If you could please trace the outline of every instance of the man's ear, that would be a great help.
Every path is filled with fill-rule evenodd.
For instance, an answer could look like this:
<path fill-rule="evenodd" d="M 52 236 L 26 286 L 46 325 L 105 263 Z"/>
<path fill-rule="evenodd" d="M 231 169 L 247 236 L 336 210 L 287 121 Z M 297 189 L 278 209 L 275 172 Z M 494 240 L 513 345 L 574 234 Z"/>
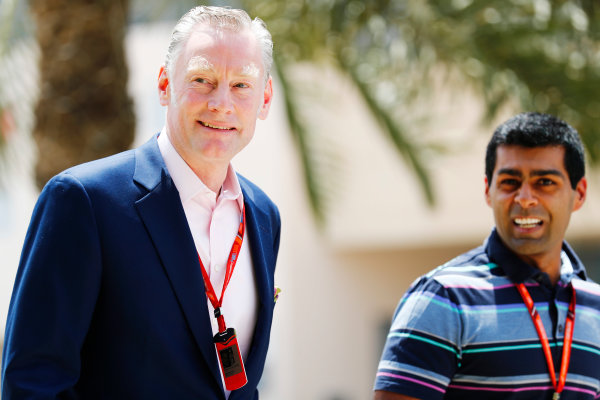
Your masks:
<path fill-rule="evenodd" d="M 585 201 L 587 193 L 587 181 L 585 177 L 582 177 L 576 186 L 574 190 L 575 190 L 575 197 L 572 211 L 576 211 L 581 208 Z"/>
<path fill-rule="evenodd" d="M 159 101 L 162 106 L 167 106 L 170 102 L 170 83 L 168 75 L 166 70 L 164 66 L 162 66 L 159 71 L 158 84 Z"/>
<path fill-rule="evenodd" d="M 488 182 L 488 180 L 487 176 L 484 177 L 485 189 L 485 196 L 486 202 L 491 208 L 491 202 L 489 190 L 490 188 L 490 182 Z"/>
<path fill-rule="evenodd" d="M 262 120 L 266 119 L 269 111 L 273 96 L 272 79 L 270 76 L 265 86 L 263 97 L 263 102 L 259 109 L 258 118 Z"/>

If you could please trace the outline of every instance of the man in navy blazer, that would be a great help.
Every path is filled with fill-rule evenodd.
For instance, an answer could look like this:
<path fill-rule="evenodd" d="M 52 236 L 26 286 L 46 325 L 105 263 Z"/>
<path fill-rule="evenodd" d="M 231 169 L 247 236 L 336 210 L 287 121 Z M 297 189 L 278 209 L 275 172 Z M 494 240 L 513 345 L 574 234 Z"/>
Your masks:
<path fill-rule="evenodd" d="M 272 39 L 261 20 L 252 21 L 244 11 L 200 6 L 187 13 L 175 27 L 164 67 L 160 71 L 158 86 L 160 102 L 168 108 L 164 130 L 139 148 L 72 168 L 54 177 L 43 190 L 35 208 L 25 242 L 10 305 L 2 361 L 2 399 L 258 399 L 257 385 L 264 369 L 274 308 L 274 271 L 279 244 L 280 224 L 278 209 L 258 187 L 232 171 L 230 161 L 253 137 L 256 120 L 267 116 L 272 96 L 270 69 L 272 61 Z M 256 307 L 237 313 L 243 316 L 252 315 L 253 332 L 245 332 L 249 345 L 243 359 L 248 382 L 238 390 L 225 390 L 213 339 L 214 331 L 213 311 L 206 294 L 195 235 L 205 234 L 196 228 L 181 196 L 183 187 L 179 187 L 164 153 L 165 142 L 177 152 L 171 156 L 184 161 L 178 168 L 189 171 L 220 200 L 227 183 L 241 188 L 239 217 L 245 210 L 246 227 L 242 246 L 248 246 L 251 296 Z M 229 288 L 224 297 L 237 295 Z M 234 237 L 221 239 L 231 243 Z"/>

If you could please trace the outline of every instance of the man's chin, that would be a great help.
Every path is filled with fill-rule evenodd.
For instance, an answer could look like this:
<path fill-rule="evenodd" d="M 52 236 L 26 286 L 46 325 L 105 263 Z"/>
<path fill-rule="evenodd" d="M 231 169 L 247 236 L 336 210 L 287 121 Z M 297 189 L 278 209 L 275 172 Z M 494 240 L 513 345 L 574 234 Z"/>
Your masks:
<path fill-rule="evenodd" d="M 523 256 L 532 256 L 540 254 L 544 252 L 546 247 L 545 241 L 541 238 L 511 238 L 507 244 L 508 246 L 515 254 Z"/>

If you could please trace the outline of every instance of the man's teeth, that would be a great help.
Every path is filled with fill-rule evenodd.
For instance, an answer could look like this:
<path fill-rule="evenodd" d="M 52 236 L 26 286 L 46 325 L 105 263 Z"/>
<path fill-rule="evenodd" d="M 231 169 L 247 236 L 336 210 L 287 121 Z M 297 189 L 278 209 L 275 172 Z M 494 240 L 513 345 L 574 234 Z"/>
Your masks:
<path fill-rule="evenodd" d="M 233 128 L 228 127 L 218 126 L 212 125 L 208 123 L 206 123 L 202 121 L 199 122 L 204 126 L 215 129 L 226 130 L 230 130 Z"/>
<path fill-rule="evenodd" d="M 521 227 L 526 228 L 531 228 L 541 224 L 542 220 L 535 218 L 515 218 L 514 222 Z"/>

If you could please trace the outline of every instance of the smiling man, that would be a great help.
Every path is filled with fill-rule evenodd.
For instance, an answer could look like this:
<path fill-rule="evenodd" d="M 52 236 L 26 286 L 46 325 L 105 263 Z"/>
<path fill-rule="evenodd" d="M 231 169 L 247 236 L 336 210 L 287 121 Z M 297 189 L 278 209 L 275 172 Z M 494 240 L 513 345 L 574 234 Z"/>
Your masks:
<path fill-rule="evenodd" d="M 253 20 L 242 10 L 214 7 L 198 7 L 189 11 L 176 25 L 158 81 L 159 102 L 166 107 L 166 126 L 140 148 L 69 169 L 53 178 L 40 194 L 25 242 L 9 311 L 2 363 L 2 399 L 251 399 L 258 399 L 257 386 L 263 372 L 274 310 L 274 273 L 280 234 L 280 220 L 277 208 L 259 188 L 235 172 L 230 161 L 253 139 L 257 119 L 267 118 L 273 92 L 270 72 L 272 61 L 272 38 L 261 19 Z"/>
<path fill-rule="evenodd" d="M 495 228 L 482 246 L 461 255 L 417 280 L 401 300 L 393 320 L 376 377 L 374 399 L 379 400 L 410 399 L 597 399 L 600 394 L 600 286 L 590 281 L 581 262 L 564 239 L 571 214 L 583 205 L 587 191 L 583 147 L 577 132 L 565 122 L 547 114 L 523 113 L 510 119 L 498 127 L 488 145 L 486 155 L 485 197 L 494 214 Z"/>

